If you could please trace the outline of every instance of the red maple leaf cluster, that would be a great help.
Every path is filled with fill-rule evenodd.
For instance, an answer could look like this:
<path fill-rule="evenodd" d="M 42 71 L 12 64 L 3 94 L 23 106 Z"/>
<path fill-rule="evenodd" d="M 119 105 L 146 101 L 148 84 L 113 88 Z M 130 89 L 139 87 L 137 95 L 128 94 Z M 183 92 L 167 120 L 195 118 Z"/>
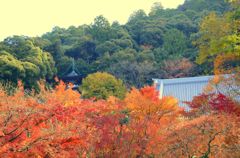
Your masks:
<path fill-rule="evenodd" d="M 139 90 L 134 88 L 127 94 L 125 99 L 121 100 L 111 97 L 107 100 L 103 100 L 81 99 L 80 94 L 67 88 L 61 81 L 58 86 L 52 90 L 46 90 L 43 85 L 40 94 L 36 94 L 26 95 L 20 83 L 18 90 L 12 95 L 7 95 L 4 90 L 0 87 L 0 154 L 2 158 L 15 157 L 43 157 L 47 158 L 54 157 L 67 157 L 71 158 L 80 157 L 183 157 L 204 156 L 213 157 L 217 155 L 221 155 L 220 157 L 239 157 L 239 113 L 237 112 L 237 104 L 222 94 L 196 97 L 190 105 L 192 109 L 188 114 L 189 118 L 182 114 L 182 110 L 177 106 L 177 100 L 171 97 L 166 97 L 162 99 L 158 99 L 158 94 L 153 87 L 146 87 Z"/>

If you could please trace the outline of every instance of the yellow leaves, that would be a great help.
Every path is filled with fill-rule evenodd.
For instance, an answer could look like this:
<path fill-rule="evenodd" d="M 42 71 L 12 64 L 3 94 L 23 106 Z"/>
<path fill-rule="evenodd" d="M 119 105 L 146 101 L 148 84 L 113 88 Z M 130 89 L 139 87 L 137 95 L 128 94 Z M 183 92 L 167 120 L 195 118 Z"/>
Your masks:
<path fill-rule="evenodd" d="M 215 84 L 212 84 L 211 82 L 207 84 L 205 88 L 204 86 L 203 92 L 208 94 L 209 93 L 216 91 L 215 90 Z"/>
<path fill-rule="evenodd" d="M 111 104 L 115 104 L 119 102 L 119 99 L 113 96 L 109 96 L 107 100 L 107 102 Z"/>
<path fill-rule="evenodd" d="M 74 86 L 70 84 L 66 86 L 61 80 L 59 83 L 59 84 L 53 92 L 47 94 L 50 96 L 47 96 L 49 105 L 50 104 L 57 104 L 67 106 L 73 106 L 77 105 L 81 102 L 80 98 L 80 94 L 72 89 L 72 86 Z"/>
<path fill-rule="evenodd" d="M 209 60 L 213 61 L 216 54 L 225 53 L 231 51 L 232 51 L 232 46 L 227 37 L 232 34 L 232 31 L 233 27 L 232 23 L 226 15 L 222 17 L 218 16 L 214 13 L 210 13 L 209 15 L 204 18 L 200 26 L 200 38 L 199 38 L 193 43 L 199 47 L 199 55 L 196 61 L 200 64 L 204 63 L 204 62 Z"/>
<path fill-rule="evenodd" d="M 178 110 L 177 101 L 175 98 L 171 97 L 164 97 L 163 99 L 159 99 L 158 97 L 158 93 L 156 91 L 153 87 L 145 87 L 140 90 L 135 89 L 132 89 L 130 93 L 129 92 L 124 100 L 127 107 L 135 117 L 139 118 L 150 117 L 160 117 L 165 114 L 168 113 Z"/>
<path fill-rule="evenodd" d="M 162 103 L 162 107 L 163 109 L 168 110 L 174 111 L 179 109 L 178 104 L 178 100 L 176 98 L 169 96 L 165 96 L 167 97 L 163 97 L 162 101 L 161 99 Z"/>
<path fill-rule="evenodd" d="M 215 58 L 214 67 L 214 73 L 217 74 L 230 74 L 240 67 L 240 63 L 239 65 L 240 59 L 240 55 L 233 53 L 230 53 L 226 54 L 218 55 L 216 59 Z M 229 65 L 227 64 L 231 62 L 236 62 L 235 66 L 234 67 L 230 66 L 227 66 Z"/>
<path fill-rule="evenodd" d="M 240 21 L 238 17 L 239 15 L 238 10 L 239 12 L 239 5 L 235 5 L 240 2 L 238 0 L 233 3 L 233 10 L 224 14 L 223 16 L 219 16 L 215 13 L 211 13 L 202 20 L 199 33 L 200 37 L 193 43 L 199 47 L 199 55 L 197 59 L 197 63 L 201 64 L 205 62 L 214 64 L 214 72 L 216 75 L 223 74 L 234 74 L 240 71 L 240 48 L 239 44 L 240 40 L 239 31 L 239 27 Z M 213 83 L 216 84 L 220 83 L 219 79 L 214 79 Z M 212 91 L 213 89 L 211 85 L 207 87 L 207 91 Z"/>
<path fill-rule="evenodd" d="M 220 81 L 220 76 L 219 75 L 215 75 L 212 81 L 213 81 L 214 84 L 218 84 Z"/>
<path fill-rule="evenodd" d="M 216 91 L 216 87 L 222 80 L 222 76 L 218 75 L 216 75 L 212 78 L 214 79 L 211 79 L 205 87 L 204 86 L 203 92 L 207 94 L 210 93 L 214 93 Z"/>
<path fill-rule="evenodd" d="M 82 95 L 85 98 L 90 98 L 95 97 L 95 100 L 102 99 L 106 99 L 110 96 L 115 96 L 121 98 L 121 99 L 124 98 L 126 90 L 125 86 L 124 86 L 122 81 L 116 78 L 110 74 L 102 72 L 97 72 L 87 76 L 87 77 L 83 79 L 81 87 L 80 87 Z"/>

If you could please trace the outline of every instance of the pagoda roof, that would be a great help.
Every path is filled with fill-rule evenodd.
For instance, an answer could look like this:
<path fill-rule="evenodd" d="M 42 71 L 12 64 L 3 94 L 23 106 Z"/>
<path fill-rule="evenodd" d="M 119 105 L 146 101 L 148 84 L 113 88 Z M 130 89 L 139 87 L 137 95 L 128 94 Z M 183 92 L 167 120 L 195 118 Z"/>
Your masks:
<path fill-rule="evenodd" d="M 68 74 L 67 73 L 66 77 L 76 77 L 80 75 L 74 70 L 73 70 Z"/>

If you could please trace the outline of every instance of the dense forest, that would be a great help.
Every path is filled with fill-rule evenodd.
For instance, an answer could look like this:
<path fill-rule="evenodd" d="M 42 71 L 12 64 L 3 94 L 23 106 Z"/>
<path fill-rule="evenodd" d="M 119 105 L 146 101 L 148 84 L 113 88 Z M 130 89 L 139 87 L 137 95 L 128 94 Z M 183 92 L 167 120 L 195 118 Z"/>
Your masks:
<path fill-rule="evenodd" d="M 126 24 L 122 25 L 116 21 L 110 24 L 108 20 L 101 15 L 96 17 L 91 25 L 71 26 L 67 29 L 58 27 L 54 27 L 52 31 L 44 34 L 40 37 L 15 36 L 4 39 L 0 44 L 0 76 L 1 80 L 10 81 L 16 84 L 18 80 L 22 80 L 26 88 L 35 87 L 38 81 L 42 78 L 52 83 L 54 76 L 62 77 L 68 73 L 73 60 L 78 70 L 83 78 L 90 74 L 98 71 L 110 73 L 122 80 L 127 87 L 141 87 L 152 82 L 152 78 L 171 78 L 202 75 L 213 74 L 213 62 L 201 62 L 197 61 L 199 49 L 197 40 L 201 37 L 201 22 L 204 21 L 204 17 L 211 13 L 213 18 L 221 17 L 233 8 L 229 3 L 224 0 L 186 0 L 184 4 L 175 9 L 164 9 L 161 3 L 154 3 L 148 15 L 142 10 L 138 10 L 133 13 Z"/>

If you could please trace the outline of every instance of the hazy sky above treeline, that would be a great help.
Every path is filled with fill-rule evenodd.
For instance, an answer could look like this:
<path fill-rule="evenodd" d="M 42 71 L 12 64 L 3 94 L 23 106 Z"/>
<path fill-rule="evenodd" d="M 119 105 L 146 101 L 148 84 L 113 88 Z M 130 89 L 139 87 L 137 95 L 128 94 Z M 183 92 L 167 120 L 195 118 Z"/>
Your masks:
<path fill-rule="evenodd" d="M 84 24 L 89 24 L 93 21 L 96 16 L 101 15 L 107 18 L 110 22 L 114 21 L 118 21 L 122 24 L 126 23 L 130 15 L 135 11 L 139 9 L 144 9 L 148 13 L 151 7 L 154 2 L 161 2 L 164 8 L 176 8 L 179 4 L 183 4 L 184 0 L 0 0 L 0 17 L 1 21 L 0 30 L 0 40 L 2 40 L 8 36 L 16 35 L 39 36 L 46 32 L 49 32 L 54 26 L 58 26 L 66 28 L 72 25 L 77 26 Z"/>

